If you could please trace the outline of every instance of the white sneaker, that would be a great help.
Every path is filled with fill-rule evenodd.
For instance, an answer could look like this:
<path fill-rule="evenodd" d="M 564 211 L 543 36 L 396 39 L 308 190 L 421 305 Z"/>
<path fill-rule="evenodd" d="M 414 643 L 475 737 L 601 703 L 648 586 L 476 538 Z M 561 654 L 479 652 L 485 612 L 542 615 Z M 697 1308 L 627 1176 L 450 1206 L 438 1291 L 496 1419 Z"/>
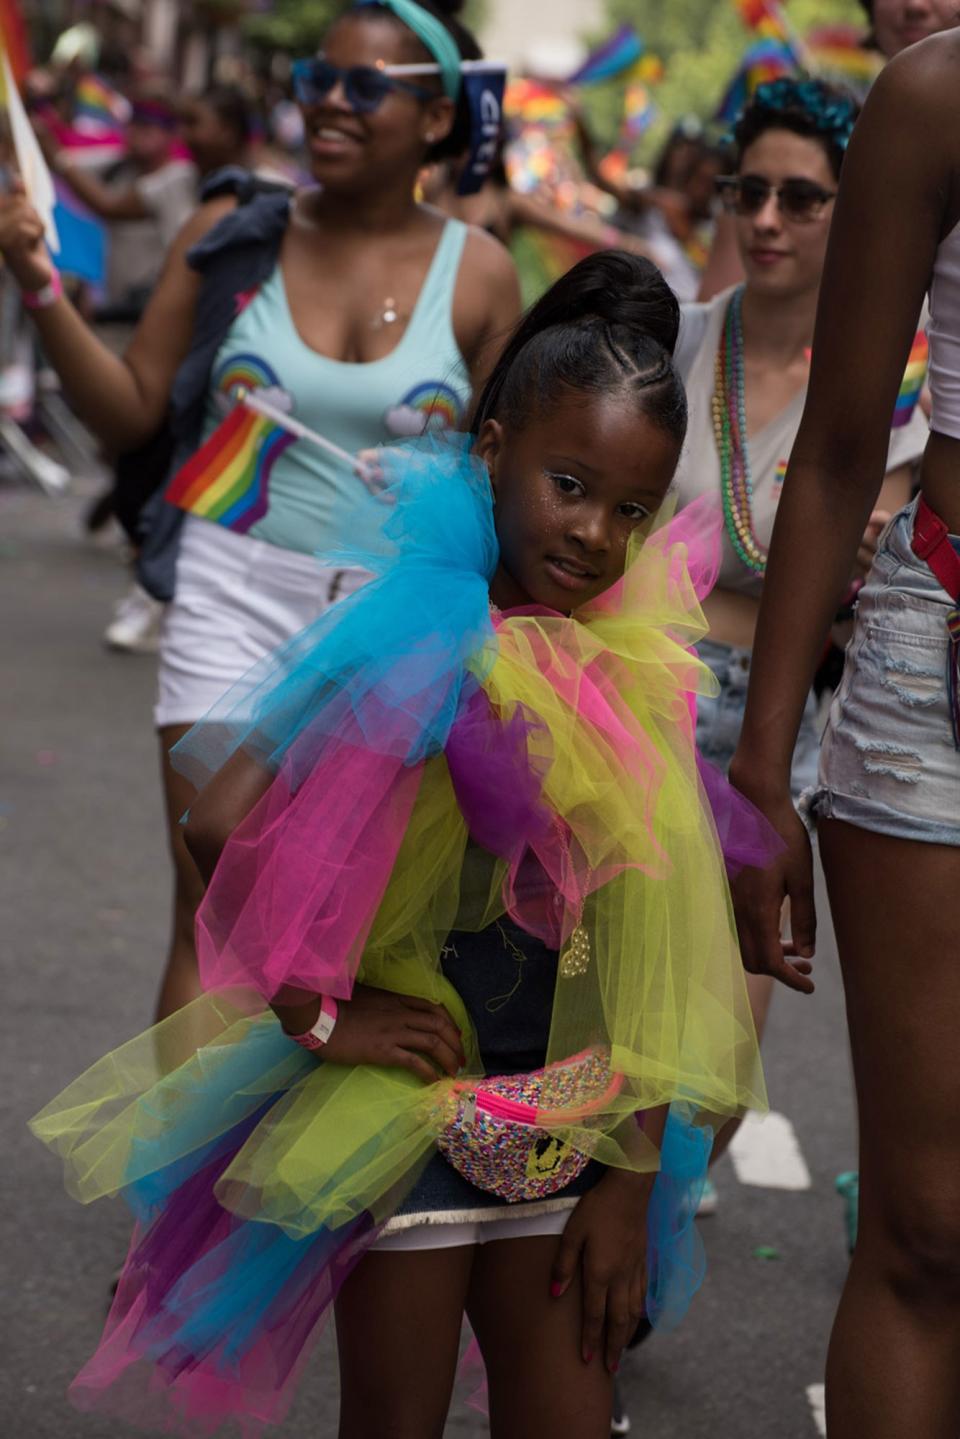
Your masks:
<path fill-rule="evenodd" d="M 624 1404 L 619 1384 L 615 1378 L 613 1386 L 613 1403 L 610 1432 L 612 1436 L 622 1436 L 631 1432 L 631 1421 Z"/>
<path fill-rule="evenodd" d="M 103 640 L 108 648 L 131 653 L 155 653 L 159 646 L 160 630 L 164 604 L 149 595 L 136 583 L 115 605 L 114 616 L 104 633 Z"/>
<path fill-rule="evenodd" d="M 704 1182 L 703 1188 L 697 1210 L 697 1216 L 701 1218 L 716 1214 L 719 1202 L 718 1192 L 712 1180 L 708 1178 Z"/>

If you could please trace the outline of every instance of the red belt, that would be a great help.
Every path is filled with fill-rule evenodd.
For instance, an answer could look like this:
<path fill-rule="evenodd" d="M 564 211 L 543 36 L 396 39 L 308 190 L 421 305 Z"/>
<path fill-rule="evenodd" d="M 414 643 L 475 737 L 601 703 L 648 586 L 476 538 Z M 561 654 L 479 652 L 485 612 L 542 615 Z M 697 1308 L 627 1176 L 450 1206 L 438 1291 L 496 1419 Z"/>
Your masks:
<path fill-rule="evenodd" d="M 947 526 L 921 495 L 915 517 L 912 544 L 913 552 L 925 562 L 954 603 L 948 612 L 946 621 L 949 641 L 947 682 L 955 747 L 960 751 L 960 606 L 960 558 L 950 539 Z"/>

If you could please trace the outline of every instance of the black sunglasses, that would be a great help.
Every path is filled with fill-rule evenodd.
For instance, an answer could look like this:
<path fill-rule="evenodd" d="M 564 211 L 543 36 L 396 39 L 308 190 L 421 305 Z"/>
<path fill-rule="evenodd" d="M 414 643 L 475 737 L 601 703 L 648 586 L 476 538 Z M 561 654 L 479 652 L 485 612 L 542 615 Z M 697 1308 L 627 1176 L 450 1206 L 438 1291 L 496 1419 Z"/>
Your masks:
<path fill-rule="evenodd" d="M 436 93 L 421 86 L 398 79 L 390 72 L 395 68 L 390 66 L 379 67 L 360 65 L 343 68 L 335 65 L 323 56 L 294 60 L 291 71 L 294 95 L 299 104 L 308 105 L 321 103 L 341 81 L 346 99 L 353 110 L 359 113 L 373 113 L 393 91 L 403 91 L 423 100 L 436 99 Z"/>
<path fill-rule="evenodd" d="M 837 192 L 827 190 L 815 182 L 799 177 L 786 179 L 778 187 L 762 176 L 719 176 L 715 183 L 724 206 L 728 212 L 747 217 L 758 214 L 766 204 L 771 193 L 775 194 L 782 214 L 792 221 L 807 222 L 820 218 L 827 203 L 834 198 Z"/>

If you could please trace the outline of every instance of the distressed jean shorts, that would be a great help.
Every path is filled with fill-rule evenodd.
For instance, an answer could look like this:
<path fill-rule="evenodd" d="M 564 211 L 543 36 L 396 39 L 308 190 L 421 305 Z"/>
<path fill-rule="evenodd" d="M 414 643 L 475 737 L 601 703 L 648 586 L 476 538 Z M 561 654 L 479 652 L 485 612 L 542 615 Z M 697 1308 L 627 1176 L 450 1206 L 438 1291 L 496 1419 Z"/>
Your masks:
<path fill-rule="evenodd" d="M 739 740 L 744 718 L 751 665 L 751 651 L 706 639 L 697 644 L 697 655 L 709 668 L 719 683 L 719 692 L 714 696 L 699 696 L 697 703 L 696 742 L 700 753 L 724 774 L 728 773 Z M 798 733 L 791 769 L 791 791 L 796 801 L 816 783 L 820 740 L 818 726 L 816 699 L 812 691 L 808 696 Z"/>
<path fill-rule="evenodd" d="M 911 546 L 916 500 L 894 517 L 881 537 L 874 563 L 858 601 L 854 632 L 846 653 L 842 679 L 833 701 L 822 743 L 818 783 L 809 805 L 814 816 L 838 819 L 871 831 L 921 842 L 960 845 L 960 755 L 954 745 L 947 691 L 948 636 L 945 621 L 953 603 L 927 565 L 914 554 Z"/>

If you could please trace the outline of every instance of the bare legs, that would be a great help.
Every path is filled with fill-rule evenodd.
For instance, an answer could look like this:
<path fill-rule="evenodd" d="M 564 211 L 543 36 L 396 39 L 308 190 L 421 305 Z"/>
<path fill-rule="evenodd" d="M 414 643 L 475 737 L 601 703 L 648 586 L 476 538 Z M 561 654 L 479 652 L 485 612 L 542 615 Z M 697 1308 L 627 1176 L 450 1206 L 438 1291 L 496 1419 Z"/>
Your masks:
<path fill-rule="evenodd" d="M 558 1301 L 550 1297 L 550 1272 L 558 1241 L 554 1236 L 501 1240 L 483 1246 L 367 1255 L 343 1287 L 336 1306 L 342 1404 L 339 1439 L 441 1439 L 454 1382 L 462 1315 L 468 1312 L 488 1370 L 492 1439 L 525 1439 L 539 1432 L 553 1439 L 607 1439 L 613 1386 L 599 1356 L 586 1366 L 580 1358 L 581 1294 L 577 1283 Z"/>
<path fill-rule="evenodd" d="M 169 847 L 174 867 L 174 896 L 171 938 L 166 967 L 157 1002 L 156 1018 L 159 1022 L 197 997 L 201 992 L 198 975 L 194 931 L 195 914 L 203 894 L 203 881 L 185 845 L 180 820 L 197 793 L 191 784 L 171 766 L 168 750 L 190 729 L 189 725 L 165 726 L 159 732 L 161 769 L 164 787 Z"/>
<path fill-rule="evenodd" d="M 956 1439 L 960 1426 L 960 1010 L 960 849 L 893 839 L 830 820 L 820 825 L 820 842 L 844 979 L 860 1122 L 860 1208 L 858 1240 L 833 1331 L 827 1365 L 827 1418 L 831 1439 L 905 1439 Z"/>

